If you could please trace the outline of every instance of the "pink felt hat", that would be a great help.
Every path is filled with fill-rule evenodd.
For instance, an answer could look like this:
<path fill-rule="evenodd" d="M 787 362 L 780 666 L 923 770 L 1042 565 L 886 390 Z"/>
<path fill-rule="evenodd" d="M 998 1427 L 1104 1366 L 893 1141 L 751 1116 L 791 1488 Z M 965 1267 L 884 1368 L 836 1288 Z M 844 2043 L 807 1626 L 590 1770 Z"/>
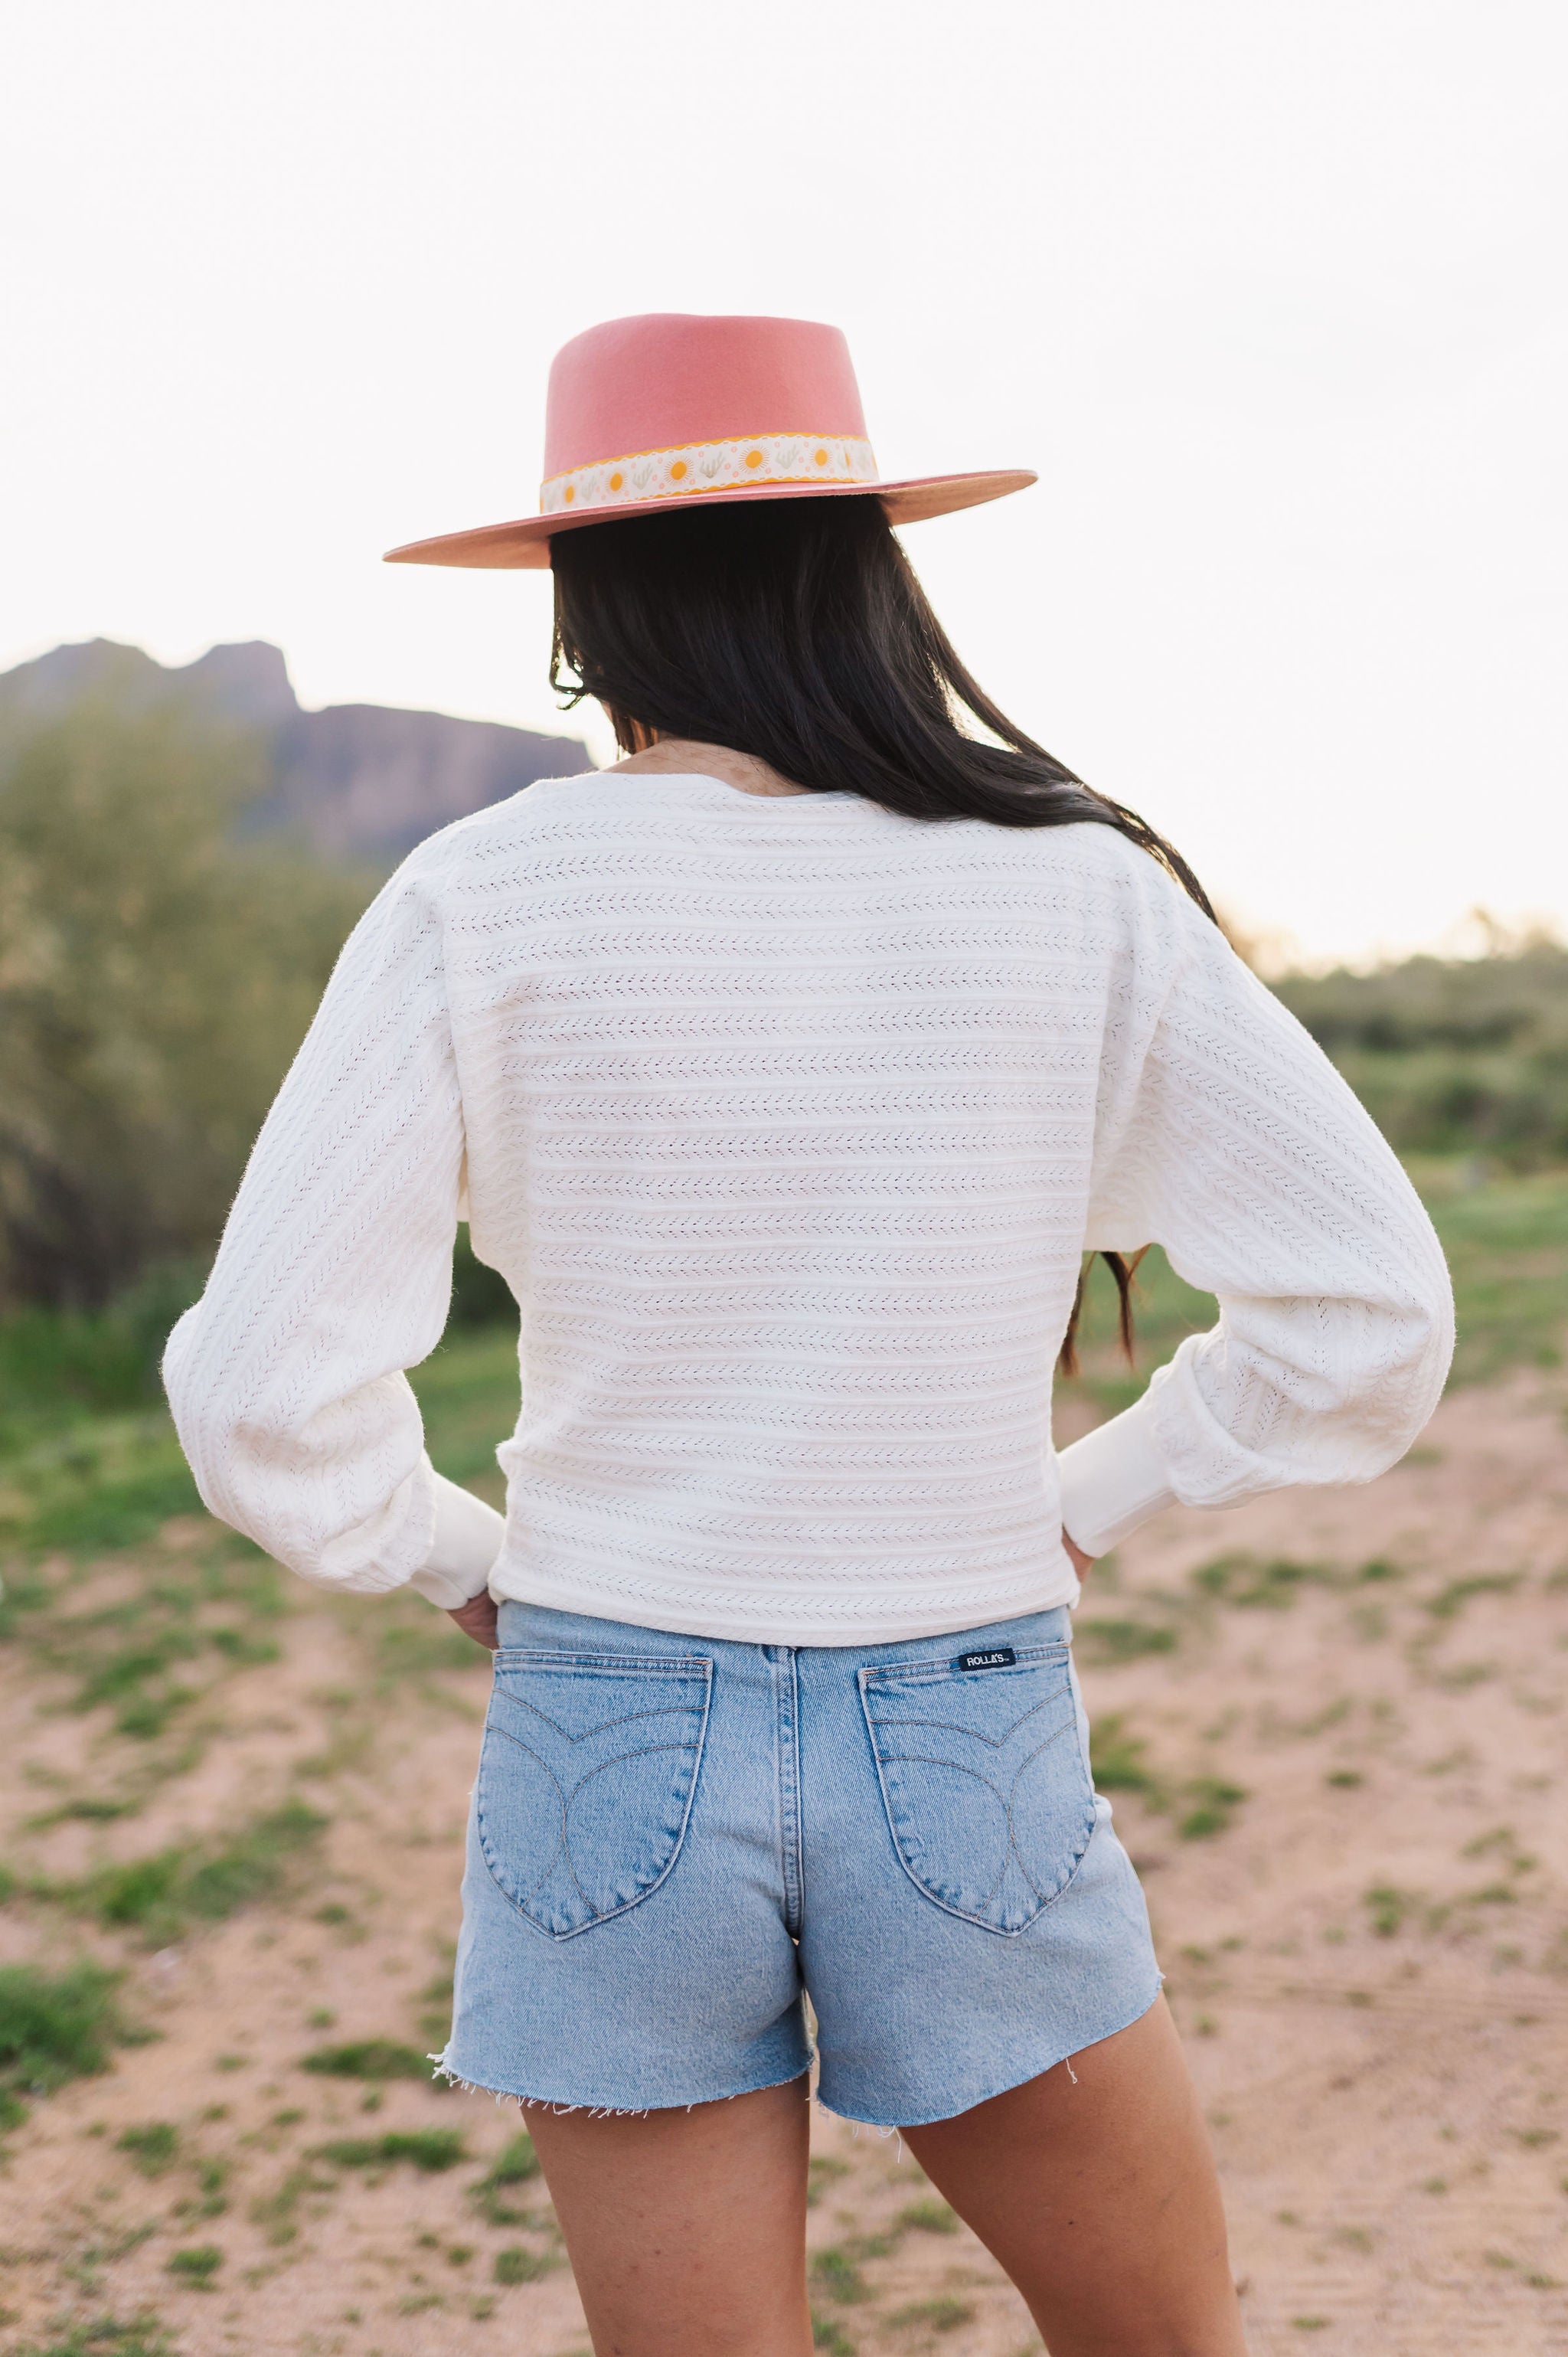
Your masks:
<path fill-rule="evenodd" d="M 484 568 L 547 568 L 553 534 L 596 522 L 666 511 L 684 503 L 875 493 L 893 523 L 903 523 L 979 504 L 1027 487 L 1037 478 L 1029 470 L 973 472 L 886 481 L 877 473 L 847 344 L 841 330 L 816 322 L 763 317 L 650 314 L 603 323 L 575 338 L 555 356 L 548 385 L 544 469 L 538 514 L 406 544 L 387 553 L 387 562 Z"/>

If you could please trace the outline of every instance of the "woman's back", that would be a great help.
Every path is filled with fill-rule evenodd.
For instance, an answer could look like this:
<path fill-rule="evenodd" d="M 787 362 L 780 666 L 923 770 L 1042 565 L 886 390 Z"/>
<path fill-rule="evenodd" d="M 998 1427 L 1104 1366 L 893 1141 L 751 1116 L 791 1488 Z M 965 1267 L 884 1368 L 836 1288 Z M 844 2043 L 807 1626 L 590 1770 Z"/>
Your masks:
<path fill-rule="evenodd" d="M 1395 1163 L 1331 1070 L 1160 866 L 1111 827 L 927 824 L 849 794 L 748 795 L 714 775 L 608 774 L 546 782 L 432 839 L 406 864 L 358 934 L 263 1146 L 226 1254 L 273 1229 L 264 1274 L 247 1257 L 227 1315 L 222 1271 L 172 1361 L 202 1478 L 302 1570 L 381 1585 L 390 1534 L 354 1566 L 343 1484 L 385 1488 L 384 1448 L 419 1449 L 393 1370 L 423 1357 L 441 1331 L 456 1162 L 463 1155 L 475 1249 L 505 1274 L 522 1307 L 522 1415 L 505 1447 L 509 1525 L 491 1589 L 575 1610 L 766 1643 L 844 1643 L 961 1628 L 1074 1598 L 1049 1430 L 1051 1382 L 1085 1247 L 1164 1241 L 1193 1280 L 1232 1297 L 1228 1348 L 1187 1352 L 1165 1390 L 1159 1465 L 1134 1412 L 1084 1455 L 1075 1530 L 1166 1502 L 1174 1458 L 1187 1495 L 1219 1500 L 1263 1485 L 1282 1448 L 1296 1479 L 1353 1477 L 1388 1427 L 1425 1415 L 1443 1356 L 1421 1223 Z M 1385 1329 L 1369 1424 L 1365 1348 L 1316 1300 L 1325 1248 Z M 308 1179 L 286 1142 L 292 1096 L 313 1112 L 297 1128 Z M 313 1215 L 290 1220 L 284 1198 L 308 1194 Z"/>

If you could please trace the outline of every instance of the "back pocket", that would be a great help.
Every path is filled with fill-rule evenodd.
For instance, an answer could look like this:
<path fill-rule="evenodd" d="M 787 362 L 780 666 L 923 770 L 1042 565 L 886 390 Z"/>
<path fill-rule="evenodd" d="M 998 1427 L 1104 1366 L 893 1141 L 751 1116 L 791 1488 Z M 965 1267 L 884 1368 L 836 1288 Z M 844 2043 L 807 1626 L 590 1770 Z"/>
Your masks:
<path fill-rule="evenodd" d="M 1080 1746 L 1067 1644 L 1022 1650 L 1003 1665 L 965 1670 L 962 1658 L 860 1670 L 860 1690 L 892 1837 L 904 1869 L 926 1895 L 950 1912 L 985 1929 L 1010 1936 L 1023 1931 L 1068 1886 L 1086 1850 L 1095 1820 L 1093 1792 Z"/>
<path fill-rule="evenodd" d="M 481 1753 L 477 1794 L 477 1826 L 482 1853 L 496 1884 L 535 1926 L 558 1940 L 573 1936 L 632 1908 L 657 1888 L 676 1863 L 690 1815 L 707 1721 L 713 1664 L 708 1660 L 501 1650 L 496 1657 L 495 1681 Z"/>

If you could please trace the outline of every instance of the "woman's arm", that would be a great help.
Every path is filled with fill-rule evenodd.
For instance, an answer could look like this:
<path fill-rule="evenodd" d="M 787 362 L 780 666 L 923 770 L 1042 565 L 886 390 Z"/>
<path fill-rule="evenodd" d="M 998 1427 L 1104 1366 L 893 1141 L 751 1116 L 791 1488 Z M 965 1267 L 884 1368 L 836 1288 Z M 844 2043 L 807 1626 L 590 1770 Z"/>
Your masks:
<path fill-rule="evenodd" d="M 1133 1407 L 1062 1452 L 1062 1522 L 1081 1550 L 1101 1554 L 1167 1503 L 1225 1506 L 1276 1486 L 1368 1481 L 1395 1461 L 1413 1441 L 1438 1401 L 1453 1349 L 1453 1306 L 1444 1262 L 1431 1223 L 1392 1151 L 1323 1052 L 1191 903 L 1158 877 L 1153 929 L 1164 942 L 1157 989 L 1134 982 L 1116 1012 L 1104 1060 L 1088 1245 L 1127 1249 L 1155 1241 L 1187 1283 L 1219 1297 L 1219 1324 L 1187 1340 Z"/>
<path fill-rule="evenodd" d="M 208 1507 L 307 1579 L 338 1589 L 374 1593 L 412 1580 L 436 1603 L 455 1607 L 483 1589 L 505 1525 L 493 1509 L 435 1474 L 424 1451 L 420 1414 L 403 1370 L 428 1356 L 446 1325 L 464 1154 L 461 1103 L 447 1016 L 441 926 L 426 881 L 439 856 L 439 840 L 415 853 L 372 903 L 344 949 L 317 1016 L 254 1147 L 203 1297 L 177 1325 L 165 1355 L 165 1377 L 178 1434 Z"/>

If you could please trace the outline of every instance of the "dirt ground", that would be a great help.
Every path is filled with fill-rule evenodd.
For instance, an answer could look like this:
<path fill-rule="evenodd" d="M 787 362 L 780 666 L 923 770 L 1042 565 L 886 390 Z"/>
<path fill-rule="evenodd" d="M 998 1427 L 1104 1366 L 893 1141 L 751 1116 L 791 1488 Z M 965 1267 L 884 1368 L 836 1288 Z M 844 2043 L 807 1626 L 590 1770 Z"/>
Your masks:
<path fill-rule="evenodd" d="M 1562 1387 L 1534 1378 L 1451 1396 L 1412 1459 L 1369 1491 L 1277 1496 L 1220 1518 L 1173 1513 L 1098 1573 L 1079 1618 L 1080 1657 L 1106 1783 L 1147 1889 L 1169 1989 L 1215 2134 L 1254 2357 L 1316 2347 L 1337 2357 L 1540 2357 L 1568 2350 L 1568 1833 L 1563 1677 L 1568 1644 L 1568 1448 Z M 306 2072 L 301 2061 L 327 2039 L 439 2042 L 429 2024 L 456 1930 L 461 1832 L 484 1698 L 484 1664 L 382 1694 L 344 1616 L 302 1592 L 281 1629 L 282 1660 L 235 1669 L 187 1758 L 131 1818 L 36 1824 L 47 1796 L 103 1786 L 127 1744 L 37 1667 L 8 1672 L 5 1857 L 64 1878 L 217 1829 L 300 1792 L 330 1818 L 317 1858 L 285 1889 L 160 1949 L 33 1905 L 8 1910 L 0 1962 L 95 1953 L 124 1967 L 124 2011 L 159 2034 L 40 2102 L 5 2144 L 0 2184 L 0 2349 L 156 2349 L 156 2336 L 72 2340 L 72 2323 L 156 2318 L 182 2357 L 585 2357 L 588 2340 L 541 2180 L 478 2187 L 519 2121 L 483 2097 Z M 822 2348 L 1014 2357 L 1039 2347 L 1021 2303 L 891 2140 L 818 2115 L 811 2237 Z M 446 2170 L 339 2165 L 314 2149 L 335 2139 L 457 2128 L 467 2158 Z M 169 2268 L 189 2250 L 215 2252 L 204 2282 Z M 124 2150 L 116 2140 L 152 2123 L 176 2132 Z M 171 1555 L 197 1542 L 182 1523 L 163 1534 Z"/>

